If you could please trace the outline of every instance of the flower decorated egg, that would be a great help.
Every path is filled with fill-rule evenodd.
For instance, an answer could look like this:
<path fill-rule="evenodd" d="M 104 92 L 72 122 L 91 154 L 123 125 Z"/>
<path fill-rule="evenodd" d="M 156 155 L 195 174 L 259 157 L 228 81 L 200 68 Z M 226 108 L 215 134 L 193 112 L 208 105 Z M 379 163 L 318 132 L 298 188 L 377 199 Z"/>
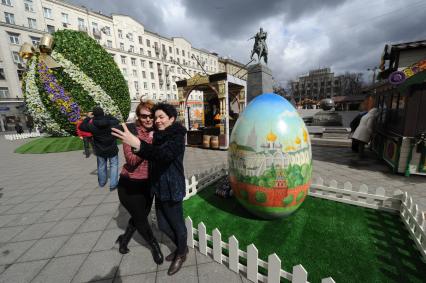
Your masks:
<path fill-rule="evenodd" d="M 237 199 L 247 210 L 260 217 L 268 219 L 287 216 L 297 210 L 306 198 L 311 183 L 312 163 L 312 158 L 310 140 L 306 126 L 294 107 L 284 98 L 272 93 L 268 93 L 258 96 L 250 102 L 238 119 L 232 132 L 228 154 L 230 184 L 234 194 Z"/>
<path fill-rule="evenodd" d="M 93 39 L 83 32 L 68 30 L 60 30 L 51 35 L 44 35 L 39 46 L 32 48 L 32 52 L 21 52 L 23 57 L 27 59 L 27 69 L 23 83 L 24 98 L 29 114 L 33 117 L 35 124 L 52 135 L 59 136 L 75 135 L 75 125 L 82 115 L 89 111 L 95 106 L 103 107 L 105 113 L 113 116 L 123 121 L 127 119 L 130 108 L 130 97 L 127 83 L 110 54 Z"/>

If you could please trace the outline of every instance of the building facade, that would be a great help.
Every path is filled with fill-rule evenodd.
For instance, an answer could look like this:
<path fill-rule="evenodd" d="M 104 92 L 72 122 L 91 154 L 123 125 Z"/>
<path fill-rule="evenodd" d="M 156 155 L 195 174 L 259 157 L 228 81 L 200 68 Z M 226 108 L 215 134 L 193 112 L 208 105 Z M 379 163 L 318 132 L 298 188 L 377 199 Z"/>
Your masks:
<path fill-rule="evenodd" d="M 178 105 L 177 88 L 175 82 L 199 74 L 211 74 L 219 72 L 218 54 L 193 47 L 189 41 L 180 37 L 167 38 L 151 31 L 146 30 L 142 24 L 129 16 L 116 14 L 108 16 L 101 13 L 92 11 L 82 6 L 73 5 L 63 1 L 53 0 L 0 0 L 0 108 L 0 114 L 4 120 L 9 113 L 4 105 L 13 101 L 22 101 L 21 76 L 25 68 L 25 63 L 18 54 L 21 45 L 25 42 L 37 45 L 44 33 L 52 33 L 57 30 L 68 29 L 85 32 L 103 46 L 116 62 L 128 84 L 133 110 L 141 98 L 157 101 L 166 101 Z M 195 93 L 193 98 L 200 97 L 200 93 Z"/>
<path fill-rule="evenodd" d="M 291 83 L 291 87 L 293 95 L 297 102 L 300 102 L 305 99 L 309 99 L 318 101 L 324 98 L 329 98 L 335 96 L 341 95 L 342 90 L 342 86 L 343 76 L 334 76 L 334 72 L 331 72 L 330 68 L 324 68 L 320 69 L 312 70 L 306 75 L 298 77 L 298 80 Z"/>
<path fill-rule="evenodd" d="M 228 58 L 224 58 L 220 57 L 218 60 L 219 66 L 219 72 L 226 72 L 236 77 L 247 81 L 247 71 L 248 73 L 247 67 L 239 62 L 236 61 Z"/>

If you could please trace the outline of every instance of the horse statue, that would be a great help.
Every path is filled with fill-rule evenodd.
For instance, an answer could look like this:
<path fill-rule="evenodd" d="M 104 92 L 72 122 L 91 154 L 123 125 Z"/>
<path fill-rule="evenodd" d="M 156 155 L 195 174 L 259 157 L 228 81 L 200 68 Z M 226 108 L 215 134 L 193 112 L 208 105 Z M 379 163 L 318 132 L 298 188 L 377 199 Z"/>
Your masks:
<path fill-rule="evenodd" d="M 263 31 L 263 28 L 260 28 L 260 31 L 256 33 L 257 34 L 248 40 L 255 39 L 254 45 L 252 50 L 250 59 L 254 60 L 253 59 L 253 55 L 256 54 L 258 55 L 258 61 L 259 63 L 262 57 L 263 57 L 265 63 L 267 64 L 267 59 L 268 51 L 266 43 L 267 34 L 268 33 Z"/>

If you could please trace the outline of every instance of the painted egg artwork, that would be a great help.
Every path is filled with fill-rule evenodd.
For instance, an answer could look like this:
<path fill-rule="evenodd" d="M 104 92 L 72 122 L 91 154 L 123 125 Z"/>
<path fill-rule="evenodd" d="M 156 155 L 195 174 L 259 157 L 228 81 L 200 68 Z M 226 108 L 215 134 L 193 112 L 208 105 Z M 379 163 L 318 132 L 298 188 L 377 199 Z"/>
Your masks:
<path fill-rule="evenodd" d="M 230 184 L 234 194 L 238 201 L 249 211 L 259 217 L 269 219 L 288 216 L 299 208 L 307 196 L 311 182 L 312 168 L 312 157 L 310 139 L 306 126 L 294 107 L 284 98 L 271 92 L 258 96 L 250 102 L 238 119 L 232 132 L 228 154 Z"/>

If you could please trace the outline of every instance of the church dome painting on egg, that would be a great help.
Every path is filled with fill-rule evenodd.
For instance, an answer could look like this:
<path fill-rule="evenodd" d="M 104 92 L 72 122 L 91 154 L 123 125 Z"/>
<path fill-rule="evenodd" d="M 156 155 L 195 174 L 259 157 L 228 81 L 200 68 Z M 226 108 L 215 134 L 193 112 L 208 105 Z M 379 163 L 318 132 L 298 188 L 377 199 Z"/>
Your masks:
<path fill-rule="evenodd" d="M 231 135 L 231 141 L 228 155 L 230 183 L 234 194 L 238 201 L 250 212 L 260 217 L 268 219 L 288 216 L 299 208 L 307 196 L 311 182 L 312 168 L 312 159 L 310 139 L 306 126 L 294 107 L 284 98 L 272 93 L 266 93 L 255 98 L 246 108 L 238 119 Z"/>

